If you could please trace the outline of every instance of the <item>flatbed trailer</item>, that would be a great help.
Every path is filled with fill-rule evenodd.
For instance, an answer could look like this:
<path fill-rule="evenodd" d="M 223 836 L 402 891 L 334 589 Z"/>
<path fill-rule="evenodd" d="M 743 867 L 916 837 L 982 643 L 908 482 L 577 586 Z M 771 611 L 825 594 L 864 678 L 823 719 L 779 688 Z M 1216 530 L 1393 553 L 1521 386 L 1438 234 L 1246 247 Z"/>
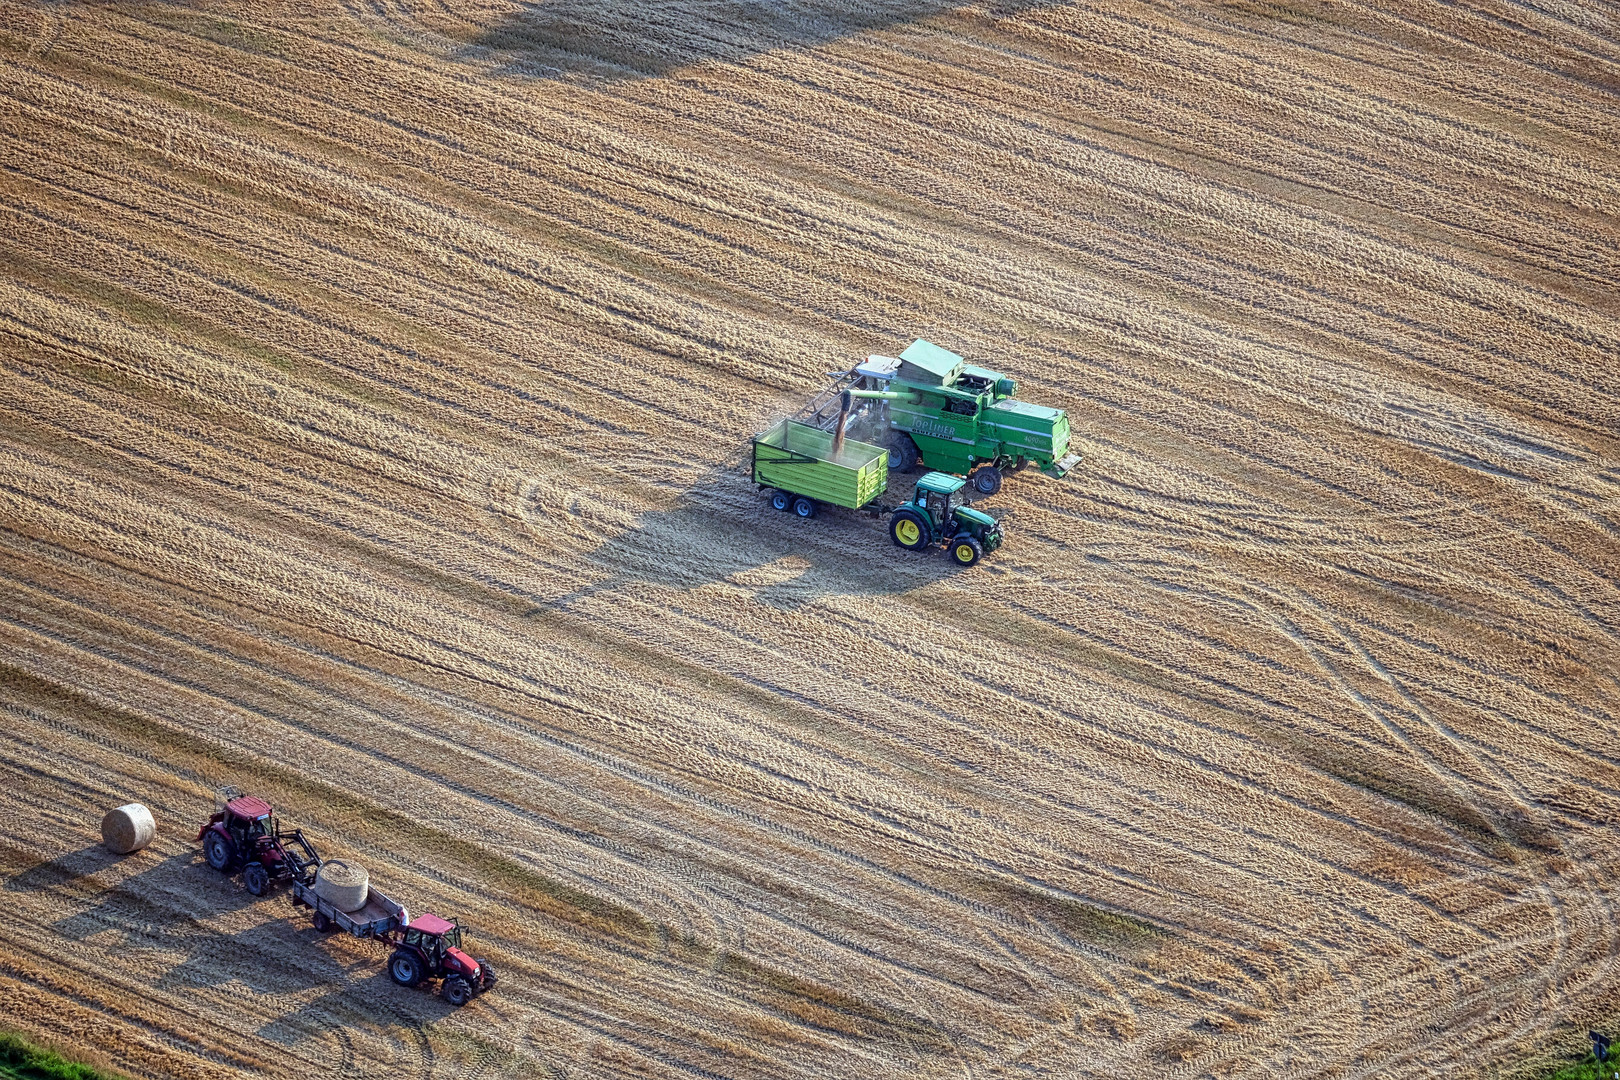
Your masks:
<path fill-rule="evenodd" d="M 365 906 L 353 912 L 344 912 L 317 894 L 311 882 L 295 881 L 290 888 L 293 905 L 309 907 L 312 911 L 312 919 L 317 930 L 324 931 L 335 926 L 357 937 L 389 939 L 394 931 L 403 929 L 411 922 L 408 910 L 373 887 L 369 889 Z"/>

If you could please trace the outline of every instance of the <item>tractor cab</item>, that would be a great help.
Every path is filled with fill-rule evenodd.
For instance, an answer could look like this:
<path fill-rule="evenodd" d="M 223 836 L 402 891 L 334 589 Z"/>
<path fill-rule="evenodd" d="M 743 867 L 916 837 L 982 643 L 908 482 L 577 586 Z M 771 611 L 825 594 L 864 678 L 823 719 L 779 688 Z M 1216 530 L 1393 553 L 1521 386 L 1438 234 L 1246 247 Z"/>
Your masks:
<path fill-rule="evenodd" d="M 948 522 L 952 521 L 957 510 L 965 504 L 963 489 L 966 485 L 966 480 L 938 472 L 930 472 L 918 480 L 913 501 L 916 506 L 925 510 L 936 530 L 943 530 Z"/>
<path fill-rule="evenodd" d="M 259 848 L 262 838 L 274 837 L 276 831 L 272 808 L 264 800 L 251 796 L 241 796 L 227 802 L 223 817 L 223 825 L 240 852 L 250 852 Z"/>
<path fill-rule="evenodd" d="M 425 956 L 442 960 L 448 949 L 459 949 L 461 945 L 461 929 L 457 923 L 445 920 L 431 913 L 425 913 L 406 928 L 404 938 L 405 944 L 421 949 Z"/>

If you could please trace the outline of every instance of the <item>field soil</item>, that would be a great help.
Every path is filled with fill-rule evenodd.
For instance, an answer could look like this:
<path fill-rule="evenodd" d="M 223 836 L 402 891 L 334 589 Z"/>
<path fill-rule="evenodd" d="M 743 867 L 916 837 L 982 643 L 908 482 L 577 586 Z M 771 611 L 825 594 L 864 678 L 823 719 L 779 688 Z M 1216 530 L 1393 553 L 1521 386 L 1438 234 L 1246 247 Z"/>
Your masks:
<path fill-rule="evenodd" d="M 585 1078 L 1394 1077 L 1501 1073 L 1568 1052 L 1619 1013 L 1620 625 L 1620 11 L 1580 0 L 1007 3 L 507 0 L 0 2 L 0 1021 L 143 1077 Z M 749 436 L 792 412 L 835 371 L 922 336 L 1018 379 L 1022 398 L 1068 409 L 1084 463 L 1061 483 L 1026 471 L 979 505 L 1006 517 L 1008 544 L 970 571 L 892 547 L 882 521 L 836 509 L 807 522 L 771 510 L 743 467 Z M 258 901 L 204 865 L 194 836 L 224 784 L 253 792 L 411 909 L 458 917 L 502 982 L 463 1010 L 388 981 L 382 947 L 315 931 L 281 894 Z M 123 859 L 99 847 L 100 815 L 135 800 L 157 817 L 155 845 Z"/>

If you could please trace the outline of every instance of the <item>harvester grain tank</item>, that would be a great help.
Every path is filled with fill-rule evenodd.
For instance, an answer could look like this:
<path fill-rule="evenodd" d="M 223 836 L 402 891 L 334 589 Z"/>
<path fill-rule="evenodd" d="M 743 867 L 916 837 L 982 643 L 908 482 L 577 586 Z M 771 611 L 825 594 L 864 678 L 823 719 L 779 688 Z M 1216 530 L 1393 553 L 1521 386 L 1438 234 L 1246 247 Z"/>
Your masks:
<path fill-rule="evenodd" d="M 1069 451 L 1070 431 L 1068 418 L 1062 410 L 1017 400 L 1015 380 L 995 371 L 967 364 L 961 356 L 919 338 L 897 358 L 875 355 L 834 379 L 797 418 L 813 426 L 831 430 L 867 421 L 870 407 L 876 409 L 877 426 L 885 429 L 889 468 L 904 473 L 922 464 L 937 471 L 969 476 L 977 492 L 993 494 L 1000 489 L 1004 473 L 1016 472 L 1031 464 L 1046 474 L 1060 479 L 1077 465 L 1082 455 Z M 838 409 L 846 392 L 873 404 L 852 414 Z"/>

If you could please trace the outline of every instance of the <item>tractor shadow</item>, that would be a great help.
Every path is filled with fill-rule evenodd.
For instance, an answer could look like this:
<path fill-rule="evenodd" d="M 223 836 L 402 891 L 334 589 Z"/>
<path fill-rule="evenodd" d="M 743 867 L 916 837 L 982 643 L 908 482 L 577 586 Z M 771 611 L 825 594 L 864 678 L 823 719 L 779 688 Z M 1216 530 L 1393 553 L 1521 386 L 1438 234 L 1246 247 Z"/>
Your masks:
<path fill-rule="evenodd" d="M 431 989 L 402 987 L 394 983 L 384 968 L 387 953 L 379 947 L 367 970 L 345 980 L 343 984 L 267 1023 L 256 1032 L 259 1036 L 290 1047 L 325 1038 L 330 1032 L 357 1029 L 386 1030 L 402 1026 L 419 1030 L 422 1025 L 444 1018 L 456 1010 Z"/>
<path fill-rule="evenodd" d="M 515 12 L 466 40 L 469 55 L 493 60 L 503 73 L 532 77 L 603 83 L 662 76 L 676 70 L 706 63 L 734 64 L 768 52 L 805 49 L 902 24 L 922 21 L 963 7 L 959 0 L 869 0 L 860 4 L 830 0 L 688 0 L 682 3 L 632 3 L 625 0 L 537 0 L 520 4 Z M 989 19 L 1005 18 L 1047 3 L 1008 0 L 990 5 Z"/>
<path fill-rule="evenodd" d="M 961 569 L 939 548 L 914 553 L 895 546 L 889 538 L 887 518 L 828 506 L 810 520 L 772 509 L 767 494 L 752 482 L 747 466 L 740 461 L 706 474 L 669 508 L 638 514 L 632 526 L 587 546 L 583 556 L 609 576 L 558 599 L 561 606 L 598 594 L 653 588 L 689 592 L 718 585 L 749 593 L 757 603 L 791 611 L 826 597 L 849 595 L 896 595 L 983 571 L 984 566 Z M 878 500 L 891 507 L 905 501 L 915 482 L 915 474 L 892 476 L 887 493 Z M 561 509 L 591 531 L 589 494 L 576 497 Z"/>

